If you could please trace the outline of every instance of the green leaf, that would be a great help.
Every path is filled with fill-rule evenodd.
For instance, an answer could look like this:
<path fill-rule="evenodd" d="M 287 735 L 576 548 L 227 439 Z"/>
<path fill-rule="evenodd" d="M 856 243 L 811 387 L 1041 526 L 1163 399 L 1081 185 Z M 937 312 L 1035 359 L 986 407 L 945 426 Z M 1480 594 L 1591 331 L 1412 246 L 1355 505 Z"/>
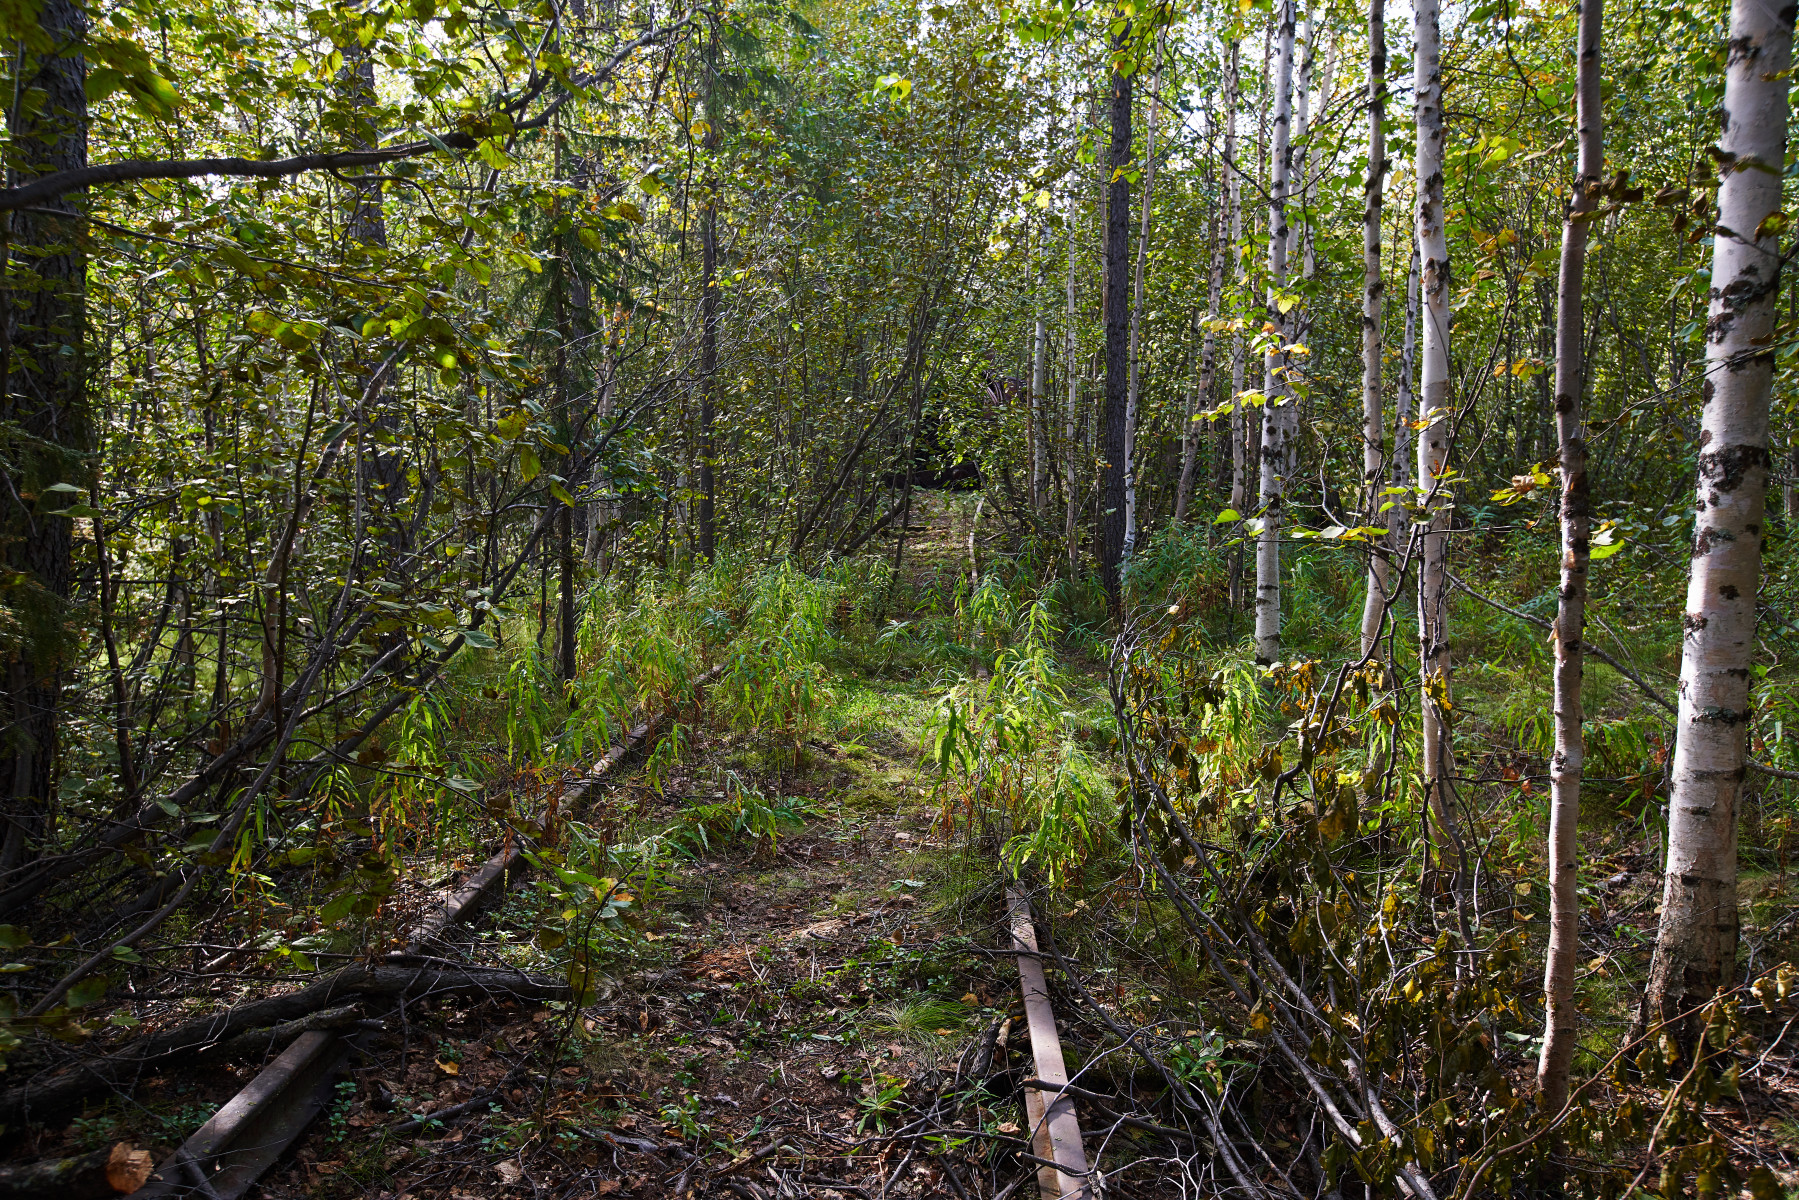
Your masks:
<path fill-rule="evenodd" d="M 361 898 L 359 892 L 347 891 L 334 897 L 322 907 L 319 914 L 321 922 L 327 925 L 335 925 L 350 915 L 357 900 Z"/>
<path fill-rule="evenodd" d="M 1213 522 L 1214 525 L 1241 520 L 1241 515 L 1237 510 L 1227 507 L 1219 512 Z"/>
<path fill-rule="evenodd" d="M 529 482 L 537 476 L 542 470 L 541 462 L 535 449 L 528 445 L 520 445 L 518 449 L 518 455 L 521 472 L 524 481 Z"/>
<path fill-rule="evenodd" d="M 1626 543 L 1620 541 L 1591 547 L 1589 556 L 1592 561 L 1601 561 L 1615 554 L 1623 549 Z"/>
<path fill-rule="evenodd" d="M 491 636 L 480 629 L 463 629 L 462 634 L 465 644 L 477 649 L 490 650 L 497 648 L 497 641 Z"/>
<path fill-rule="evenodd" d="M 66 996 L 66 1004 L 72 1008 L 83 1008 L 93 1005 L 103 998 L 110 985 L 110 981 L 104 976 L 94 976 L 80 981 L 70 988 Z"/>
<path fill-rule="evenodd" d="M 13 950 L 22 948 L 30 944 L 31 940 L 27 931 L 21 927 L 9 925 L 0 925 L 0 949 Z"/>

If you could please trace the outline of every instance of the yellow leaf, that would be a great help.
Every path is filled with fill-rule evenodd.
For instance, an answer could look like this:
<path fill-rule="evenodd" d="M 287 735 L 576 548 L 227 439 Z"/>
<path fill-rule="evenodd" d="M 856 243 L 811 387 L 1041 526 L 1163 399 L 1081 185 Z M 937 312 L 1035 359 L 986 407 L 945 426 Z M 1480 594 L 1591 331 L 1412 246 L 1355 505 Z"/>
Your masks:
<path fill-rule="evenodd" d="M 455 1076 L 459 1075 L 460 1069 L 460 1064 L 453 1061 L 447 1061 L 439 1059 L 435 1061 L 439 1069 L 449 1076 Z"/>

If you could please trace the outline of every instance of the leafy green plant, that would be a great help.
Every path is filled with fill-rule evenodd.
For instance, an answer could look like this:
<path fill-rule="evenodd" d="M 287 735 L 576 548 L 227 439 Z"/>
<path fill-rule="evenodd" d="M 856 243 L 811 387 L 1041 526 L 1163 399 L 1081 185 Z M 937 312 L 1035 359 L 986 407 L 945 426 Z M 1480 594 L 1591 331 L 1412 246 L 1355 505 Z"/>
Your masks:
<path fill-rule="evenodd" d="M 775 850 L 782 824 L 798 824 L 804 820 L 806 809 L 799 801 L 789 798 L 771 801 L 762 791 L 734 771 L 727 771 L 723 779 L 726 795 L 724 799 L 687 808 L 665 833 L 668 843 L 684 854 L 697 855 L 740 840 L 751 840 L 761 853 Z"/>

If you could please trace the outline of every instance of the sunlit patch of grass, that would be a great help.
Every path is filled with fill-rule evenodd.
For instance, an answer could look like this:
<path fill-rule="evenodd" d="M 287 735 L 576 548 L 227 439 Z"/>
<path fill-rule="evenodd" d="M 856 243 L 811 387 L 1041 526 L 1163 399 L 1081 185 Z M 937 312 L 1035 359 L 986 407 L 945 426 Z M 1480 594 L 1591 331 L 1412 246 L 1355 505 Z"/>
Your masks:
<path fill-rule="evenodd" d="M 971 1016 L 973 1010 L 959 1001 L 934 998 L 889 1003 L 877 1009 L 869 1030 L 879 1035 L 930 1044 L 960 1032 Z"/>

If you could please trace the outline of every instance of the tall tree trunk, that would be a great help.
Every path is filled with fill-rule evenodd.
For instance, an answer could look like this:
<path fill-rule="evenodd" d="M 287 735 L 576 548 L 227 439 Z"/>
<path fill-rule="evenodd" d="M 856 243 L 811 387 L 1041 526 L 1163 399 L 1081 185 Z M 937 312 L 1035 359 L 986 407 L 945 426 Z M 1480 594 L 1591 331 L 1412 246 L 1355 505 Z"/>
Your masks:
<path fill-rule="evenodd" d="M 1144 302 L 1147 255 L 1151 226 L 1157 150 L 1156 143 L 1162 75 L 1163 35 L 1158 34 L 1156 59 L 1146 134 L 1146 147 L 1139 235 L 1133 277 L 1133 298 L 1129 329 L 1127 397 L 1124 436 L 1124 468 L 1125 522 L 1122 555 L 1127 562 L 1134 552 L 1138 535 L 1136 469 L 1136 435 L 1139 422 L 1139 397 L 1141 328 Z"/>
<path fill-rule="evenodd" d="M 1289 236 L 1286 211 L 1291 172 L 1292 87 L 1295 41 L 1294 0 L 1278 0 L 1276 13 L 1273 115 L 1270 145 L 1269 236 L 1266 320 L 1278 330 L 1274 344 L 1264 354 L 1264 397 L 1260 454 L 1259 507 L 1263 524 L 1256 548 L 1255 651 L 1257 663 L 1272 664 L 1281 654 L 1280 540 L 1297 424 L 1295 402 L 1287 390 L 1286 317 L 1281 311 L 1286 283 Z"/>
<path fill-rule="evenodd" d="M 1310 122 L 1310 102 L 1315 61 L 1314 48 L 1315 35 L 1310 15 L 1300 11 L 1297 16 L 1294 52 L 1294 92 L 1291 133 L 1287 258 L 1290 264 L 1299 258 L 1302 252 L 1303 232 L 1309 218 L 1305 208 Z"/>
<path fill-rule="evenodd" d="M 1369 55 L 1366 103 L 1368 124 L 1368 165 L 1365 178 L 1363 223 L 1364 263 L 1362 329 L 1363 368 L 1362 387 L 1363 429 L 1363 524 L 1371 527 L 1379 519 L 1385 480 L 1382 378 L 1384 279 L 1382 267 L 1382 227 L 1386 162 L 1384 119 L 1386 101 L 1384 0 L 1370 0 L 1368 23 Z M 1388 560 L 1383 552 L 1371 544 L 1361 631 L 1361 651 L 1364 658 L 1373 652 L 1389 603 L 1387 592 Z"/>
<path fill-rule="evenodd" d="M 718 358 L 717 335 L 718 318 L 717 257 L 717 178 L 709 169 L 704 182 L 705 196 L 701 219 L 702 256 L 700 313 L 701 337 L 700 360 L 701 389 L 699 422 L 698 505 L 698 554 L 710 564 L 716 552 L 716 501 L 715 432 Z M 716 66 L 718 31 L 715 27 L 706 41 L 704 81 L 705 147 L 709 153 L 719 146 L 721 139 L 715 102 Z"/>
<path fill-rule="evenodd" d="M 1316 228 L 1309 218 L 1316 206 L 1319 184 L 1324 171 L 1315 169 L 1307 171 L 1301 190 L 1303 210 L 1308 216 L 1301 241 L 1302 277 L 1308 279 L 1313 278 L 1317 270 Z M 1327 110 L 1332 96 L 1337 42 L 1326 33 L 1314 30 L 1314 38 L 1324 44 L 1324 61 L 1318 75 L 1315 107 L 1321 119 Z M 1308 138 L 1307 154 L 1310 149 Z"/>
<path fill-rule="evenodd" d="M 1105 339 L 1105 392 L 1100 451 L 1103 468 L 1103 484 L 1098 524 L 1101 584 L 1115 605 L 1121 599 L 1121 569 L 1125 546 L 1127 495 L 1127 415 L 1130 271 L 1129 264 L 1130 182 L 1125 176 L 1132 157 L 1134 76 L 1117 69 L 1115 63 L 1110 82 L 1110 137 L 1105 236 L 1104 309 Z M 1114 40 L 1113 54 L 1123 56 L 1133 35 L 1128 21 Z"/>
<path fill-rule="evenodd" d="M 1229 208 L 1229 233 L 1234 255 L 1234 308 L 1240 313 L 1246 308 L 1247 262 L 1244 248 L 1241 191 L 1242 174 L 1237 158 L 1236 109 L 1241 100 L 1240 42 L 1231 42 L 1227 65 L 1227 80 L 1234 102 L 1226 129 L 1226 202 Z M 1231 400 L 1232 472 L 1229 507 L 1240 514 L 1248 507 L 1248 474 L 1254 461 L 1249 444 L 1251 423 L 1242 401 L 1245 380 L 1246 348 L 1241 319 L 1233 320 L 1231 343 Z M 1243 542 L 1239 538 L 1231 559 L 1228 600 L 1233 612 L 1243 609 Z"/>
<path fill-rule="evenodd" d="M 1065 522 L 1064 535 L 1070 581 L 1078 576 L 1080 568 L 1079 539 L 1078 467 L 1080 458 L 1079 431 L 1080 380 L 1078 371 L 1079 357 L 1079 338 L 1077 305 L 1076 190 L 1071 185 L 1068 196 L 1066 303 L 1065 321 L 1067 394 L 1066 398 L 1063 461 L 1065 480 Z"/>
<path fill-rule="evenodd" d="M 1555 665 L 1553 680 L 1554 750 L 1550 760 L 1549 876 L 1551 923 L 1544 978 L 1546 1022 L 1537 1075 L 1545 1109 L 1553 1114 L 1566 1102 L 1578 1024 L 1573 982 L 1580 951 L 1577 838 L 1583 766 L 1582 694 L 1584 614 L 1588 586 L 1590 510 L 1586 447 L 1584 442 L 1583 281 L 1589 227 L 1604 174 L 1601 97 L 1601 44 L 1603 0 L 1579 0 L 1576 94 L 1578 142 L 1576 176 L 1564 223 L 1558 288 L 1555 377 L 1555 405 L 1562 490 L 1560 519 L 1561 555 L 1559 598 L 1553 638 Z"/>
<path fill-rule="evenodd" d="M 1395 428 L 1391 478 L 1394 485 L 1405 486 L 1413 481 L 1415 431 L 1413 427 L 1419 320 L 1421 303 L 1421 264 L 1415 226 L 1407 231 L 1407 240 L 1410 246 L 1406 298 L 1398 379 L 1395 391 Z M 1403 550 L 1404 540 L 1399 517 L 1394 517 L 1394 550 Z"/>
<path fill-rule="evenodd" d="M 1737 807 L 1743 784 L 1750 713 L 1749 693 L 1764 531 L 1764 498 L 1769 468 L 1768 425 L 1781 259 L 1778 234 L 1766 228 L 1780 208 L 1794 20 L 1793 8 L 1732 0 L 1720 157 L 1726 165 L 1718 192 L 1697 476 L 1696 534 L 1685 613 L 1677 743 L 1672 773 L 1663 908 L 1641 1019 L 1676 1027 L 1678 1014 L 1705 1001 L 1733 978 L 1737 941 Z M 1694 1021 L 1675 1033 L 1690 1046 Z"/>
<path fill-rule="evenodd" d="M 1037 268 L 1037 284 L 1034 296 L 1035 315 L 1028 441 L 1031 465 L 1029 499 L 1033 516 L 1039 521 L 1043 521 L 1047 513 L 1048 473 L 1048 450 L 1045 421 L 1048 374 L 1048 312 L 1044 309 L 1046 272 L 1040 256 Z"/>
<path fill-rule="evenodd" d="M 4 789 L 5 836 L 0 841 L 0 871 L 17 869 L 49 833 L 55 812 L 62 685 L 75 640 L 68 625 L 73 522 L 52 513 L 69 506 L 69 493 L 45 490 L 58 483 L 81 485 L 92 478 L 93 413 L 86 387 L 86 261 L 81 213 L 87 205 L 84 189 L 30 211 L 13 213 L 0 252 L 0 279 L 7 300 L 0 324 L 0 453 L 8 483 L 0 507 L 0 556 L 15 579 L 7 601 L 24 634 L 5 662 L 4 700 L 8 735 L 0 740 L 0 789 Z M 81 10 L 70 0 L 44 0 L 37 16 L 51 50 L 22 64 L 22 93 L 42 97 L 33 104 L 12 104 L 9 126 L 14 155 L 8 185 L 87 165 L 87 111 L 84 56 L 67 50 L 79 46 L 86 26 Z"/>
<path fill-rule="evenodd" d="M 1422 275 L 1422 350 L 1420 382 L 1421 420 L 1429 422 L 1418 437 L 1418 486 L 1424 494 L 1425 515 L 1419 585 L 1419 616 L 1422 747 L 1421 768 L 1439 856 L 1454 851 L 1457 856 L 1455 889 L 1465 938 L 1469 933 L 1460 847 L 1449 790 L 1453 771 L 1453 747 L 1447 716 L 1450 700 L 1451 664 L 1448 628 L 1447 552 L 1453 514 L 1447 481 L 1455 415 L 1449 391 L 1449 293 L 1451 274 L 1444 221 L 1443 126 L 1439 0 L 1414 0 L 1416 33 L 1415 78 L 1417 229 Z"/>
<path fill-rule="evenodd" d="M 1226 253 L 1225 231 L 1234 224 L 1234 185 L 1226 182 L 1223 221 L 1215 211 L 1210 228 L 1211 249 L 1207 299 L 1199 374 L 1194 403 L 1189 406 L 1183 433 L 1183 460 L 1176 500 L 1174 520 L 1177 527 L 1185 524 L 1191 500 L 1200 435 L 1197 425 L 1197 410 L 1209 403 L 1216 372 L 1217 335 Z M 1230 45 L 1230 63 L 1224 87 L 1222 169 L 1227 181 L 1234 181 L 1237 44 Z M 1233 394 L 1230 421 L 1227 426 L 1230 449 L 1232 499 L 1242 482 L 1241 410 Z"/>

